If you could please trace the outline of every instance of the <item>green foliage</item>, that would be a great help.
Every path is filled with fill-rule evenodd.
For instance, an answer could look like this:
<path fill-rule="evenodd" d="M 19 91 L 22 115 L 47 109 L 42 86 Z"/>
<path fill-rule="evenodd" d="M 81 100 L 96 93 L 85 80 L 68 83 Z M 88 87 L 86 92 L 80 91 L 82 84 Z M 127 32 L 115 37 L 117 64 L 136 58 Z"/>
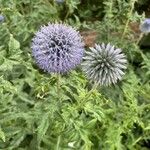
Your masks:
<path fill-rule="evenodd" d="M 88 0 L 67 0 L 63 3 L 59 4 L 52 0 L 0 0 L 0 11 L 5 17 L 5 21 L 0 24 L 0 117 L 0 150 L 49 150 L 53 149 L 60 150 L 95 150 L 99 149 L 106 150 L 148 150 L 150 141 L 150 97 L 149 93 L 150 89 L 150 55 L 148 51 L 140 49 L 137 43 L 138 39 L 136 34 L 130 27 L 130 23 L 135 22 L 140 23 L 144 15 L 139 15 L 134 7 L 136 3 L 144 3 L 144 0 L 110 0 L 102 1 L 96 0 L 92 1 Z M 123 80 L 116 85 L 109 87 L 100 87 L 92 90 L 92 84 L 88 81 L 83 73 L 79 68 L 61 77 L 59 85 L 59 91 L 57 91 L 57 84 L 58 80 L 56 74 L 48 74 L 39 69 L 32 58 L 31 53 L 31 42 L 32 38 L 41 25 L 57 21 L 66 22 L 80 29 L 95 29 L 98 34 L 97 43 L 109 42 L 123 49 L 128 59 L 128 68 Z"/>

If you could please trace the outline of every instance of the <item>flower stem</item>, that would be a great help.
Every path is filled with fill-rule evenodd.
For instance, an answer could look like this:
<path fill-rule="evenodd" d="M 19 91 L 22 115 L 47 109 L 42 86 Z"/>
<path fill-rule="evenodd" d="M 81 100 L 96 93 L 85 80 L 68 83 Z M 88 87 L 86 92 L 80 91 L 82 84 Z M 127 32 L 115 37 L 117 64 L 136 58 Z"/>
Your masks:
<path fill-rule="evenodd" d="M 60 100 L 60 77 L 61 77 L 60 73 L 57 73 L 57 96 L 59 102 Z"/>
<path fill-rule="evenodd" d="M 126 22 L 124 30 L 122 35 L 121 39 L 122 41 L 127 31 L 128 27 L 131 17 L 134 7 L 135 1 L 137 0 L 133 0 L 131 3 L 131 9 L 130 9 L 128 18 Z"/>
<path fill-rule="evenodd" d="M 61 150 L 59 149 L 60 141 L 61 136 L 59 134 L 56 147 L 56 150 Z"/>
<path fill-rule="evenodd" d="M 68 10 L 64 18 L 64 21 L 67 19 L 70 14 L 70 11 Z"/>
<path fill-rule="evenodd" d="M 94 84 L 92 88 L 88 93 L 86 96 L 86 98 L 90 97 L 94 90 L 95 91 L 97 89 L 98 85 L 99 84 L 95 83 Z"/>
<path fill-rule="evenodd" d="M 80 104 L 79 102 L 79 108 L 80 108 L 84 105 L 87 100 L 88 102 L 88 100 L 92 94 L 93 92 L 94 91 L 95 91 L 98 85 L 98 84 L 95 83 L 90 91 L 88 91 L 88 92 L 82 100 Z"/>
<path fill-rule="evenodd" d="M 142 39 L 144 35 L 145 34 L 141 33 L 137 41 L 136 42 L 137 45 L 140 45 L 141 41 L 141 39 Z"/>

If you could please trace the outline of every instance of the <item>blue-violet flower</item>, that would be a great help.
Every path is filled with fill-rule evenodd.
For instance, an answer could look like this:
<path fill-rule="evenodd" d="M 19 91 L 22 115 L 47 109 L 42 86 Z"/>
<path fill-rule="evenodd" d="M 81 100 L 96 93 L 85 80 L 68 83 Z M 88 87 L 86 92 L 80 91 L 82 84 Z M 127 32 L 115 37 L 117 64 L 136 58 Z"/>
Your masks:
<path fill-rule="evenodd" d="M 150 31 L 150 18 L 146 18 L 148 19 L 145 19 L 143 23 L 141 24 L 140 29 L 143 33 L 149 33 Z"/>
<path fill-rule="evenodd" d="M 50 23 L 46 26 L 44 26 L 38 31 L 33 39 L 32 44 L 32 53 L 39 67 L 45 71 L 49 72 L 59 73 L 63 73 L 68 71 L 74 68 L 79 64 L 81 63 L 83 55 L 84 49 L 84 44 L 80 35 L 77 31 L 70 26 L 68 26 L 64 24 L 50 24 Z"/>

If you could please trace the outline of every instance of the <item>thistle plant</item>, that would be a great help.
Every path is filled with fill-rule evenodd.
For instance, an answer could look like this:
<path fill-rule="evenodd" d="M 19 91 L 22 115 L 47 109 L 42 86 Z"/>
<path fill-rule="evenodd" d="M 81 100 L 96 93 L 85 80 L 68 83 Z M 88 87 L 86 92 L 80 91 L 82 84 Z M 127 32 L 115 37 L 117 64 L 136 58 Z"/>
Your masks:
<path fill-rule="evenodd" d="M 81 61 L 83 56 L 84 46 L 83 42 L 82 42 L 80 34 L 74 29 L 70 26 L 68 26 L 64 24 L 50 24 L 49 22 L 48 26 L 44 26 L 38 31 L 33 39 L 32 44 L 32 53 L 39 67 L 45 71 L 49 72 L 60 73 L 64 73 L 76 67 Z"/>
<path fill-rule="evenodd" d="M 88 50 L 86 53 L 86 56 L 84 57 L 84 61 L 82 64 L 83 71 L 84 71 L 89 79 L 97 84 L 103 85 L 106 86 L 110 85 L 111 83 L 115 84 L 118 80 L 122 80 L 121 79 L 124 74 L 124 71 L 122 70 L 126 69 L 126 65 L 127 61 L 125 56 L 122 52 L 122 50 L 118 48 L 116 50 L 115 47 L 109 44 L 105 45 L 104 43 L 100 45 L 99 44 L 95 44 L 95 47 L 91 47 L 89 52 Z"/>
<path fill-rule="evenodd" d="M 82 42 L 80 34 L 74 29 L 70 26 L 68 26 L 64 24 L 50 24 L 49 22 L 48 26 L 44 26 L 38 31 L 33 39 L 32 44 L 32 52 L 34 59 L 35 57 L 36 62 L 41 69 L 50 73 L 53 72 L 53 73 L 57 73 L 57 89 L 58 99 L 59 101 L 60 85 L 60 73 L 64 73 L 69 71 L 77 66 L 81 61 L 83 56 L 84 46 L 83 42 Z"/>
<path fill-rule="evenodd" d="M 150 80 L 150 58 L 148 38 L 145 32 L 141 32 L 146 38 L 146 42 L 143 37 L 140 46 L 135 43 L 139 35 L 139 30 L 137 28 L 138 23 L 144 18 L 144 14 L 149 15 L 150 11 L 148 10 L 149 0 L 47 0 L 0 0 L 0 150 L 102 150 L 146 150 L 150 149 Z M 90 42 L 93 48 L 87 49 L 83 63 L 83 67 L 86 72 L 92 87 L 87 84 L 87 79 L 81 70 L 75 71 L 71 70 L 79 63 L 84 49 L 80 34 L 71 27 L 62 23 L 58 24 L 49 24 L 38 29 L 39 30 L 34 37 L 32 33 L 38 25 L 49 20 L 50 21 L 56 20 L 60 21 L 63 20 L 83 30 L 87 48 Z M 33 36 L 32 49 L 33 61 L 35 61 L 40 68 L 47 72 L 41 75 L 41 71 L 36 71 L 28 54 L 29 46 Z M 121 85 L 113 85 L 123 77 L 122 72 L 126 72 L 127 61 L 130 66 Z M 105 44 L 94 45 L 94 38 L 96 34 L 96 40 L 107 42 Z M 128 57 L 126 62 L 123 49 Z M 102 87 L 111 83 L 112 87 Z M 107 40 L 114 44 L 108 46 Z M 117 45 L 121 48 L 123 50 L 117 50 Z M 143 25 L 145 18 L 141 23 Z M 98 83 L 98 91 L 96 88 Z"/>

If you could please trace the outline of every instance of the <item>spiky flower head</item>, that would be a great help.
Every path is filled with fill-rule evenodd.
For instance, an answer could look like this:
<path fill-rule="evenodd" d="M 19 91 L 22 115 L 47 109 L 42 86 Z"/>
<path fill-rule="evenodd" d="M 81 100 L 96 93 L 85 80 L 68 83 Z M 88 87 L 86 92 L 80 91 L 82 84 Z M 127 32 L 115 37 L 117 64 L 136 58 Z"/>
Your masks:
<path fill-rule="evenodd" d="M 149 33 L 150 31 L 150 18 L 148 18 L 144 20 L 140 27 L 140 30 L 144 33 Z"/>
<path fill-rule="evenodd" d="M 84 71 L 89 79 L 97 84 L 103 85 L 106 86 L 111 84 L 112 83 L 114 84 L 118 81 L 116 80 L 120 80 L 124 74 L 123 70 L 126 69 L 126 65 L 127 61 L 124 54 L 122 52 L 120 48 L 115 49 L 115 47 L 109 44 L 105 45 L 104 43 L 100 45 L 96 44 L 95 43 L 95 47 L 91 47 L 90 50 L 91 51 L 87 51 L 82 64 L 83 71 Z"/>
<path fill-rule="evenodd" d="M 64 24 L 50 24 L 50 23 L 46 26 L 44 26 L 38 31 L 33 39 L 32 44 L 32 52 L 34 59 L 35 57 L 36 62 L 40 68 L 50 73 L 50 72 L 59 73 L 63 73 L 68 71 L 74 68 L 79 64 L 80 64 L 83 56 L 84 49 L 84 45 L 81 38 L 80 34 L 74 29 L 70 26 L 68 26 Z"/>

